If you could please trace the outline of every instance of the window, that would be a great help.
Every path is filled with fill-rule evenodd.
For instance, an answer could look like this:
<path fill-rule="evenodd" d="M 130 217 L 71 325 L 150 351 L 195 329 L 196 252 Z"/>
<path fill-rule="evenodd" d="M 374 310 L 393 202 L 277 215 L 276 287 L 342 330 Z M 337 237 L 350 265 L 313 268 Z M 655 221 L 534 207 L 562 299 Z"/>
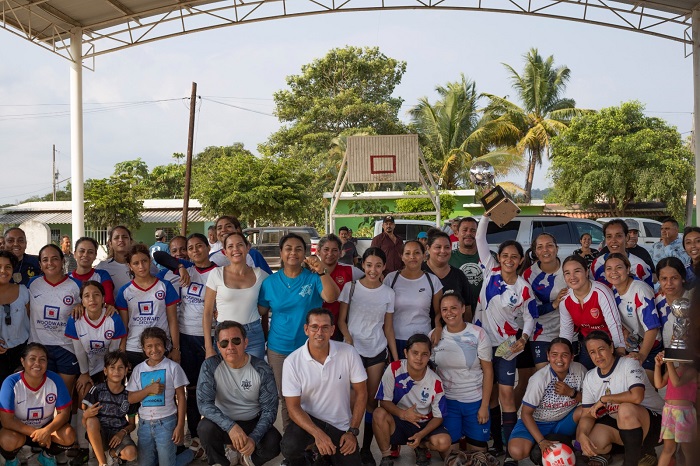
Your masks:
<path fill-rule="evenodd" d="M 576 241 L 572 241 L 571 233 L 569 225 L 570 221 L 556 220 L 551 221 L 533 221 L 532 235 L 531 242 L 534 243 L 535 238 L 541 233 L 545 232 L 553 235 L 556 240 L 557 244 L 574 244 L 578 243 L 578 238 Z"/>
<path fill-rule="evenodd" d="M 60 229 L 52 229 L 50 230 L 51 242 L 58 245 L 62 244 L 61 243 L 61 238 L 62 234 Z"/>
<path fill-rule="evenodd" d="M 420 232 L 427 231 L 434 227 L 430 225 L 412 224 L 405 225 L 406 229 L 405 235 L 398 234 L 406 240 L 415 240 Z"/>
<path fill-rule="evenodd" d="M 661 236 L 661 225 L 657 224 L 658 223 L 647 222 L 643 222 L 644 227 L 645 231 L 645 236 L 650 237 L 656 238 L 660 238 Z"/>
<path fill-rule="evenodd" d="M 496 224 L 492 222 L 488 223 L 487 236 L 487 240 L 489 244 L 500 244 L 505 241 L 510 240 L 516 240 L 520 225 L 520 221 L 511 221 L 501 228 Z"/>
<path fill-rule="evenodd" d="M 283 230 L 275 229 L 266 229 L 261 232 L 262 238 L 261 244 L 271 243 L 274 244 L 278 244 L 283 235 Z"/>
<path fill-rule="evenodd" d="M 310 229 L 303 228 L 293 229 L 295 228 L 290 228 L 288 233 L 293 233 L 298 235 L 302 237 L 308 247 L 311 244 L 312 232 Z"/>
<path fill-rule="evenodd" d="M 91 238 L 95 239 L 99 245 L 106 246 L 108 239 L 108 230 L 93 230 L 85 229 L 85 236 Z"/>
<path fill-rule="evenodd" d="M 603 236 L 602 226 L 597 225 L 592 223 L 582 222 L 573 222 L 576 232 L 577 237 L 576 240 L 577 244 L 581 236 L 585 233 L 591 234 L 592 240 L 592 247 L 596 247 L 595 245 L 601 244 L 604 240 L 604 234 Z"/>

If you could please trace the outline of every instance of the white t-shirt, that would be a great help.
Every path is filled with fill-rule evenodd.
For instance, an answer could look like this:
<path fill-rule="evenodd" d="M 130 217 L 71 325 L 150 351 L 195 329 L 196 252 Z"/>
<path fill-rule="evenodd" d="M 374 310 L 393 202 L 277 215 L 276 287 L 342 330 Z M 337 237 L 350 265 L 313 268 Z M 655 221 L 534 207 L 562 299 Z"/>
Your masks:
<path fill-rule="evenodd" d="M 555 383 L 560 380 L 549 364 L 536 372 L 529 380 L 522 403 L 534 409 L 533 418 L 538 422 L 555 422 L 564 419 L 570 411 L 578 405 L 578 401 L 567 396 L 556 394 Z M 569 367 L 569 371 L 563 382 L 580 392 L 587 372 L 586 368 L 582 364 L 572 361 Z"/>
<path fill-rule="evenodd" d="M 65 335 L 66 325 L 74 306 L 80 302 L 80 292 L 81 282 L 69 276 L 65 276 L 58 284 L 50 284 L 43 275 L 32 279 L 28 284 L 30 296 L 30 341 L 48 345 L 60 346 L 72 353 L 74 352 L 72 342 Z"/>
<path fill-rule="evenodd" d="M 421 380 L 413 380 L 408 371 L 406 358 L 393 362 L 388 366 L 383 375 L 375 398 L 380 401 L 385 400 L 390 401 L 400 408 L 405 409 L 411 408 L 415 403 L 417 412 L 425 416 L 441 418 L 446 418 L 446 401 L 441 379 L 429 367 Z"/>
<path fill-rule="evenodd" d="M 432 302 L 431 287 L 427 280 L 432 280 L 434 293 L 437 294 L 443 287 L 438 277 L 429 273 L 425 273 L 417 279 L 407 279 L 400 275 L 399 271 L 388 273 L 383 282 L 384 285 L 391 288 L 395 274 L 399 275 L 393 287 L 395 293 L 394 316 L 394 324 L 395 338 L 399 340 L 406 340 L 415 334 L 421 333 L 426 335 L 431 331 L 430 313 Z"/>
<path fill-rule="evenodd" d="M 116 261 L 112 258 L 101 261 L 94 269 L 99 269 L 106 270 L 111 277 L 114 284 L 115 296 L 117 291 L 132 280 L 129 270 L 128 264 L 124 263 L 123 264 Z M 157 276 L 159 272 L 157 265 L 151 260 L 150 272 L 153 276 Z"/>
<path fill-rule="evenodd" d="M 210 272 L 206 283 L 206 287 L 216 291 L 216 306 L 218 313 L 217 321 L 222 322 L 226 320 L 230 320 L 245 324 L 258 321 L 260 318 L 258 311 L 258 297 L 262 283 L 268 276 L 267 272 L 258 267 L 253 268 L 255 274 L 256 280 L 252 287 L 244 289 L 240 289 L 228 288 L 224 282 L 224 267 L 218 267 Z"/>
<path fill-rule="evenodd" d="M 290 354 L 284 361 L 282 376 L 282 392 L 284 397 L 301 397 L 301 408 L 310 415 L 330 424 L 344 432 L 348 430 L 351 418 L 350 395 L 351 384 L 363 382 L 367 379 L 367 375 L 358 352 L 351 345 L 331 340 L 329 354 L 323 365 L 318 362 L 310 355 L 308 348 L 308 341 L 301 347 Z"/>
<path fill-rule="evenodd" d="M 645 283 L 639 280 L 633 280 L 628 289 L 624 295 L 620 295 L 614 286 L 613 291 L 615 299 L 620 315 L 622 325 L 627 329 L 634 338 L 627 338 L 626 345 L 628 351 L 639 351 L 645 332 L 652 329 L 660 329 L 658 330 L 653 348 L 659 348 L 663 337 L 661 327 L 661 323 L 656 308 L 653 289 Z M 630 340 L 635 340 L 639 342 L 630 345 Z"/>
<path fill-rule="evenodd" d="M 465 329 L 457 333 L 451 333 L 444 327 L 439 343 L 433 349 L 432 359 L 437 365 L 437 373 L 443 383 L 446 398 L 465 403 L 475 402 L 482 398 L 483 380 L 483 372 L 481 366 L 481 361 L 492 361 L 492 345 L 484 329 L 468 322 Z"/>
<path fill-rule="evenodd" d="M 188 385 L 189 382 L 181 366 L 166 357 L 158 364 L 152 367 L 145 361 L 137 365 L 133 370 L 126 389 L 130 392 L 138 391 L 151 384 L 155 379 L 165 385 L 164 392 L 158 395 L 149 395 L 142 400 L 138 411 L 139 417 L 145 420 L 152 420 L 161 419 L 177 413 L 177 405 L 175 401 L 175 390 L 180 387 Z"/>
<path fill-rule="evenodd" d="M 208 276 L 217 268 L 213 265 L 210 267 L 201 269 L 193 265 L 187 268 L 191 282 L 187 287 L 179 287 L 181 302 L 179 307 L 178 318 L 180 332 L 188 335 L 199 336 L 204 336 L 203 327 L 204 300 L 205 294 L 205 288 L 208 281 Z"/>
<path fill-rule="evenodd" d="M 353 339 L 353 344 L 361 356 L 370 358 L 376 356 L 387 347 L 387 342 L 383 327 L 385 315 L 394 312 L 395 291 L 383 285 L 373 289 L 366 288 L 360 281 L 356 281 L 353 294 L 350 299 L 350 292 L 352 288 L 352 283 L 345 285 L 338 298 L 338 302 L 351 303 L 348 312 L 348 329 Z"/>
<path fill-rule="evenodd" d="M 641 387 L 645 389 L 644 399 L 639 405 L 659 413 L 663 410 L 664 402 L 650 382 L 645 371 L 637 360 L 629 357 L 618 357 L 612 368 L 608 374 L 603 375 L 598 367 L 588 371 L 583 384 L 582 397 L 583 407 L 593 406 L 603 395 L 613 395 L 629 391 L 632 387 Z M 607 403 L 607 410 L 616 419 L 619 408 L 619 404 Z"/>

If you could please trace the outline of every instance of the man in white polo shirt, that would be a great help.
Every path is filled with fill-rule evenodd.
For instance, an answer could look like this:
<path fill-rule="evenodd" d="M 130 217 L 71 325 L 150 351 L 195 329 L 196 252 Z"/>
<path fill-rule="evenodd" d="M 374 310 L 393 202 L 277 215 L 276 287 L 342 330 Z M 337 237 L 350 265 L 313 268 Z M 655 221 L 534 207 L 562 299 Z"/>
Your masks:
<path fill-rule="evenodd" d="M 313 443 L 320 455 L 329 457 L 333 466 L 358 466 L 361 462 L 356 442 L 367 399 L 366 381 L 367 376 L 358 352 L 350 345 L 330 340 L 335 329 L 331 312 L 319 307 L 308 312 L 304 329 L 308 339 L 306 343 L 287 357 L 283 366 L 282 389 L 291 421 L 282 438 L 281 450 L 288 466 L 306 466 L 305 447 Z M 350 388 L 355 392 L 355 400 L 352 412 L 350 405 Z"/>

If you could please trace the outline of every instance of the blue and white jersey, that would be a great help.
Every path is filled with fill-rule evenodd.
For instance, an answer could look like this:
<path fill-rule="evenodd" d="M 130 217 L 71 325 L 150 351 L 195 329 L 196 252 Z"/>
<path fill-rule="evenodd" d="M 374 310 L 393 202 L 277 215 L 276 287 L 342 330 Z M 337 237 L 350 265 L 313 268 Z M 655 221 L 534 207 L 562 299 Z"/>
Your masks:
<path fill-rule="evenodd" d="M 119 340 L 126 337 L 127 333 L 122 320 L 118 313 L 115 313 L 111 316 L 107 317 L 104 309 L 97 321 L 93 321 L 88 317 L 87 313 L 77 321 L 72 317 L 69 318 L 65 332 L 65 336 L 73 340 L 78 340 L 87 357 L 89 366 L 88 370 L 90 375 L 96 374 L 102 371 L 104 367 L 104 356 L 110 349 L 110 344 L 114 341 Z"/>
<path fill-rule="evenodd" d="M 654 329 L 660 329 L 662 325 L 657 312 L 652 288 L 638 280 L 633 280 L 628 289 L 624 295 L 620 295 L 615 287 L 612 288 L 615 299 L 620 315 L 622 325 L 630 334 L 626 341 L 626 347 L 628 351 L 639 351 L 645 332 Z M 662 332 L 658 331 L 656 338 L 653 348 L 657 348 L 661 345 L 662 339 Z"/>
<path fill-rule="evenodd" d="M 417 412 L 431 419 L 435 417 L 444 419 L 447 414 L 446 409 L 446 400 L 440 378 L 428 367 L 424 376 L 420 381 L 413 380 L 408 373 L 406 358 L 393 362 L 388 366 L 383 375 L 375 398 L 380 401 L 385 400 L 390 401 L 401 409 L 409 409 L 415 404 Z"/>
<path fill-rule="evenodd" d="M 164 330 L 170 339 L 170 332 L 168 323 L 167 306 L 179 303 L 181 299 L 171 283 L 157 279 L 148 289 L 141 288 L 133 281 L 123 286 L 116 295 L 116 307 L 121 311 L 128 311 L 128 333 L 126 351 L 141 352 L 140 341 L 140 335 L 146 327 L 158 327 Z"/>
<path fill-rule="evenodd" d="M 668 347 L 671 343 L 673 332 L 673 327 L 677 320 L 675 316 L 671 311 L 670 304 L 673 304 L 668 302 L 666 297 L 662 292 L 658 292 L 655 297 L 656 310 L 659 316 L 662 327 L 662 331 L 661 331 L 664 347 Z M 689 299 L 691 299 L 691 290 L 686 290 L 682 297 Z"/>
<path fill-rule="evenodd" d="M 628 260 L 630 261 L 631 267 L 630 272 L 632 276 L 644 282 L 651 287 L 653 287 L 652 271 L 648 264 L 638 257 L 631 253 L 627 253 Z M 603 283 L 609 287 L 611 287 L 610 283 L 606 280 L 604 262 L 611 253 L 607 253 L 597 257 L 591 265 L 590 272 L 591 279 Z"/>
<path fill-rule="evenodd" d="M 569 412 L 577 407 L 578 401 L 567 396 L 557 394 L 555 388 L 556 382 L 560 380 L 549 363 L 532 375 L 528 383 L 522 403 L 534 409 L 533 417 L 536 422 L 556 422 L 565 418 Z M 581 364 L 571 361 L 567 375 L 562 381 L 579 392 L 582 391 L 583 382 L 588 370 Z"/>
<path fill-rule="evenodd" d="M 31 387 L 24 378 L 24 371 L 10 375 L 5 379 L 0 390 L 0 410 L 13 414 L 20 422 L 35 428 L 41 428 L 53 420 L 55 410 L 63 410 L 70 406 L 72 399 L 63 381 L 58 374 L 51 371 L 47 371 L 39 387 Z"/>
<path fill-rule="evenodd" d="M 73 353 L 73 347 L 71 342 L 65 335 L 66 324 L 75 305 L 80 302 L 80 294 L 81 282 L 69 276 L 65 276 L 61 281 L 55 284 L 48 282 L 44 276 L 39 276 L 31 280 L 28 286 L 30 297 L 30 341 L 48 345 L 60 346 Z"/>
<path fill-rule="evenodd" d="M 550 342 L 555 338 L 559 336 L 560 323 L 559 310 L 553 307 L 553 303 L 556 299 L 560 291 L 567 288 L 562 269 L 560 266 L 552 275 L 541 270 L 539 262 L 535 262 L 532 266 L 525 270 L 522 277 L 529 283 L 535 295 L 537 303 L 538 315 L 535 321 L 535 328 L 530 340 L 535 341 Z"/>
<path fill-rule="evenodd" d="M 257 249 L 250 249 L 246 257 L 246 264 L 252 268 L 259 267 L 270 275 L 274 274 L 273 273 L 263 256 Z M 218 250 L 209 254 L 209 259 L 218 266 L 226 266 L 230 264 L 229 260 L 226 256 L 223 249 Z"/>
<path fill-rule="evenodd" d="M 217 269 L 215 265 L 205 268 L 199 268 L 193 265 L 187 268 L 190 279 L 190 284 L 186 287 L 179 287 L 181 300 L 178 313 L 179 328 L 180 332 L 188 335 L 199 336 L 204 336 L 203 327 L 204 299 L 207 281 L 209 274 L 212 270 Z"/>

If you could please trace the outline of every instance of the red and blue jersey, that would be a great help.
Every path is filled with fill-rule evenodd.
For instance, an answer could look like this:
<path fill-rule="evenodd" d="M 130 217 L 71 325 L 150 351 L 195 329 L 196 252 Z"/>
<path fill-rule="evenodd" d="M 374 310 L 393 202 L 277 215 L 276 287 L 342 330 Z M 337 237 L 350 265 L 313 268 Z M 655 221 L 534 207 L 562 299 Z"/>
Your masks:
<path fill-rule="evenodd" d="M 675 316 L 671 311 L 670 305 L 664 293 L 658 292 L 655 297 L 656 308 L 662 327 L 662 340 L 665 347 L 669 346 L 671 342 L 673 333 L 673 327 L 677 320 Z M 682 297 L 690 299 L 691 295 L 691 291 L 685 291 Z"/>
<path fill-rule="evenodd" d="M 58 374 L 47 370 L 42 381 L 38 387 L 31 387 L 25 379 L 23 371 L 11 375 L 5 379 L 0 390 L 0 410 L 13 414 L 20 422 L 35 428 L 41 428 L 53 420 L 55 410 L 63 410 L 70 406 L 72 399 L 63 381 Z"/>
<path fill-rule="evenodd" d="M 655 304 L 654 293 L 651 287 L 638 280 L 633 280 L 625 293 L 621 295 L 614 286 L 613 291 L 617 307 L 619 311 L 622 325 L 630 334 L 626 342 L 627 351 L 638 351 L 646 331 L 655 329 L 659 329 L 653 348 L 657 348 L 662 344 L 661 322 Z"/>
<path fill-rule="evenodd" d="M 71 277 L 83 283 L 89 280 L 92 280 L 101 283 L 105 291 L 104 301 L 108 304 L 114 305 L 115 301 L 114 292 L 114 283 L 109 273 L 105 270 L 92 268 L 87 274 L 78 274 L 75 270 L 70 273 Z"/>
<path fill-rule="evenodd" d="M 631 265 L 630 272 L 632 276 L 644 282 L 651 287 L 653 287 L 652 271 L 648 264 L 638 257 L 628 252 L 627 255 Z M 590 277 L 595 281 L 603 283 L 609 287 L 613 286 L 605 278 L 604 262 L 611 253 L 606 253 L 596 258 L 591 265 L 590 270 Z"/>
<path fill-rule="evenodd" d="M 408 372 L 406 358 L 397 361 L 393 361 L 385 371 L 383 375 L 375 398 L 380 401 L 384 400 L 389 401 L 401 409 L 408 409 L 415 405 L 417 412 L 427 417 L 426 422 L 434 417 L 443 418 L 447 415 L 446 400 L 441 380 L 430 368 L 426 368 L 426 372 L 423 378 L 418 381 L 411 378 Z"/>
<path fill-rule="evenodd" d="M 561 267 L 558 268 L 556 272 L 550 274 L 541 270 L 539 262 L 537 262 L 523 272 L 523 277 L 530 285 L 535 295 L 537 304 L 537 312 L 538 316 L 535 321 L 535 329 L 531 339 L 533 341 L 537 341 L 550 342 L 554 338 L 558 337 L 560 324 L 559 309 L 553 307 L 553 302 L 557 297 L 561 290 L 567 288 Z"/>

